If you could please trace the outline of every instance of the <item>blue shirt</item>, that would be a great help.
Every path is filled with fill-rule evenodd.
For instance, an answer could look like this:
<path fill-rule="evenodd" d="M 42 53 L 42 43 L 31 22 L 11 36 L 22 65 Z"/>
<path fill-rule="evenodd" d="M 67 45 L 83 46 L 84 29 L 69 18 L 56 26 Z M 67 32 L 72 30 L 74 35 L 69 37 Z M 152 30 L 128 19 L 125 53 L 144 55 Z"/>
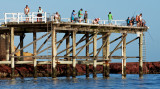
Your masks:
<path fill-rule="evenodd" d="M 75 12 L 72 12 L 71 17 L 75 17 L 75 14 L 74 16 Z"/>

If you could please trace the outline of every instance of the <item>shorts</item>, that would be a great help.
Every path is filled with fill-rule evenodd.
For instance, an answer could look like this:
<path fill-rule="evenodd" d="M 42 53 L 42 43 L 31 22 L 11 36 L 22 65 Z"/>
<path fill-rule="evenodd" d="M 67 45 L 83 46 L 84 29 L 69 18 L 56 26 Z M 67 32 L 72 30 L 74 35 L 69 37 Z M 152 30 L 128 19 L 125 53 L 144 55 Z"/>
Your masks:
<path fill-rule="evenodd" d="M 42 14 L 37 14 L 38 17 L 42 17 Z"/>
<path fill-rule="evenodd" d="M 109 25 L 111 22 L 112 24 L 112 20 L 108 20 Z"/>
<path fill-rule="evenodd" d="M 74 17 L 70 17 L 72 18 L 70 19 L 74 21 Z"/>
<path fill-rule="evenodd" d="M 27 14 L 25 14 L 25 17 L 29 17 L 29 15 Z"/>
<path fill-rule="evenodd" d="M 79 19 L 80 20 L 82 20 L 80 16 Z"/>

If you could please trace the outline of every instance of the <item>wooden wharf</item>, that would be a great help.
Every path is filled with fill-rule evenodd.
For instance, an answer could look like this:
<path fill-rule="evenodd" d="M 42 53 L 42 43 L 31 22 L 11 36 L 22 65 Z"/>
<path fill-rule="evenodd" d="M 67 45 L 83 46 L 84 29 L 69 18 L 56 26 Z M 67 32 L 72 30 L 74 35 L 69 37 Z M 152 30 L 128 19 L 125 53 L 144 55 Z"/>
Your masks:
<path fill-rule="evenodd" d="M 96 78 L 96 66 L 99 65 L 103 65 L 103 69 L 104 73 L 103 74 L 104 78 L 108 78 L 109 76 L 109 65 L 111 61 L 111 60 L 118 59 L 122 59 L 122 78 L 126 78 L 126 62 L 127 58 L 138 58 L 139 60 L 139 75 L 141 79 L 143 76 L 143 33 L 147 31 L 149 27 L 141 27 L 113 25 L 101 24 L 76 23 L 64 22 L 59 22 L 47 21 L 46 23 L 42 22 L 31 23 L 19 22 L 21 23 L 10 22 L 6 24 L 3 24 L 7 27 L 0 27 L 0 34 L 5 34 L 8 43 L 6 45 L 6 51 L 7 49 L 6 57 L 6 61 L 0 61 L 0 64 L 10 64 L 12 69 L 11 75 L 13 79 L 14 77 L 15 64 L 33 64 L 34 66 L 34 78 L 37 78 L 37 68 L 36 68 L 38 64 L 50 64 L 52 67 L 52 78 L 56 78 L 56 65 L 59 64 L 66 64 L 69 68 L 69 64 L 73 66 L 72 77 L 76 79 L 76 64 L 86 64 L 86 76 L 88 79 L 89 75 L 89 65 L 93 65 L 94 70 L 93 73 L 93 78 Z M 139 40 L 139 54 L 138 56 L 132 57 L 126 55 L 126 45 L 127 45 L 131 43 L 136 40 Z M 23 41 L 25 37 L 24 36 L 25 33 L 32 33 L 33 35 L 33 41 L 25 46 Z M 23 56 L 23 52 L 29 45 L 33 45 L 33 56 Z M 20 49 L 14 50 L 14 40 L 15 35 L 20 37 L 20 44 L 19 42 Z M 15 61 L 15 58 L 21 58 L 23 59 L 25 57 L 32 57 L 34 61 Z M 138 35 L 137 37 L 128 42 L 126 42 L 127 35 L 130 35 L 128 34 L 133 34 Z M 119 33 L 123 35 L 115 39 L 110 39 L 110 35 L 115 33 Z M 110 44 L 111 44 L 118 40 L 120 40 L 116 46 L 111 52 L 110 50 Z M 51 55 L 38 55 L 48 50 L 51 47 L 52 51 Z M 113 56 L 113 53 L 119 49 L 123 50 L 122 51 L 122 55 L 118 56 Z M 42 49 L 47 42 L 51 37 L 51 43 L 52 45 L 43 49 L 42 51 Z M 61 40 L 57 41 L 57 37 L 56 39 L 58 32 L 59 34 L 63 33 L 65 34 L 62 38 Z M 43 38 L 46 37 L 45 41 L 41 43 L 39 48 L 37 48 L 37 42 Z M 65 40 L 67 45 L 63 46 L 63 50 L 59 51 L 57 51 Z M 43 36 L 37 38 L 37 33 L 43 33 L 41 32 L 45 32 Z M 51 59 L 51 61 L 37 61 L 37 59 Z M 15 53 L 19 52 L 20 50 L 20 56 L 14 56 Z M 76 39 L 79 38 L 78 34 L 84 35 L 79 40 Z M 80 47 L 76 46 L 83 42 L 84 43 L 86 44 L 80 46 Z M 101 39 L 102 40 L 101 44 L 96 42 Z M 65 55 L 58 55 L 62 53 L 62 52 L 66 52 Z M 90 44 L 93 44 L 93 50 L 90 46 Z M 100 48 L 97 48 L 97 45 L 101 45 Z M 86 56 L 81 56 L 79 55 L 80 53 L 84 55 Z M 102 56 L 99 55 L 102 50 Z M 82 53 L 82 50 L 86 51 Z M 89 52 L 93 51 L 94 52 L 90 53 Z M 65 60 L 60 60 L 60 59 L 64 59 Z M 72 41 L 72 45 L 70 44 Z M 97 37 L 100 36 L 99 38 Z M 81 60 L 76 60 L 79 59 Z"/>

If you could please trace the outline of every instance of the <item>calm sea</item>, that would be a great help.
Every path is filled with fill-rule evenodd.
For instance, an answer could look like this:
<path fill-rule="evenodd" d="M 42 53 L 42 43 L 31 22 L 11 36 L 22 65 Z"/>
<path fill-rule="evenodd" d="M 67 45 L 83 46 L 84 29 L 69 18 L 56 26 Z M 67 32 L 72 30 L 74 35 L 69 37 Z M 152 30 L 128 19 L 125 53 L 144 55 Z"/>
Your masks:
<path fill-rule="evenodd" d="M 0 89 L 160 89 L 160 74 L 150 74 L 144 75 L 144 78 L 140 80 L 137 74 L 129 74 L 127 75 L 127 79 L 121 79 L 121 75 L 119 74 L 112 74 L 110 75 L 110 79 L 103 79 L 101 74 L 97 74 L 98 78 L 97 79 L 93 79 L 91 74 L 89 79 L 85 79 L 85 76 L 77 76 L 77 78 L 75 79 L 69 78 L 71 79 L 66 79 L 66 77 L 60 77 L 56 79 L 58 80 L 52 80 L 49 76 L 48 78 L 44 77 L 41 77 L 36 80 L 35 80 L 32 78 L 25 78 L 23 79 L 17 78 L 14 80 L 0 80 Z"/>

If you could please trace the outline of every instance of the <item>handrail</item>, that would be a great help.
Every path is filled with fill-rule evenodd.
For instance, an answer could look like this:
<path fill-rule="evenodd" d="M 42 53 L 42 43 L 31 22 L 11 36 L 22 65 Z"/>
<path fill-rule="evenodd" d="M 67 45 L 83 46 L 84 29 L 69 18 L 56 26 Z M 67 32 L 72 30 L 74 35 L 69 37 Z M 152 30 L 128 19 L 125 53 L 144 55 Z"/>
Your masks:
<path fill-rule="evenodd" d="M 39 12 L 31 12 L 27 15 L 29 16 L 27 17 L 26 18 L 24 13 L 5 13 L 4 22 L 6 25 L 8 21 L 9 22 L 15 22 L 20 23 L 21 22 L 25 22 L 27 18 L 30 20 L 28 21 L 32 23 L 37 22 L 37 19 L 42 19 L 42 22 L 46 23 L 48 18 L 52 18 L 48 21 L 55 21 L 53 19 L 54 15 L 51 16 L 47 18 L 47 13 L 46 12 L 42 12 L 41 15 L 42 13 L 42 17 L 38 17 L 37 14 L 39 14 Z M 112 24 L 115 25 L 123 25 L 124 26 L 125 25 L 126 27 L 126 20 L 112 20 Z M 99 20 L 99 23 L 97 24 L 109 24 L 108 21 L 109 20 Z M 69 18 L 61 18 L 61 21 L 66 22 L 71 22 L 71 19 Z M 87 23 L 90 24 L 92 24 L 94 20 L 90 19 L 88 19 Z M 83 24 L 83 21 L 82 22 Z"/>
<path fill-rule="evenodd" d="M 37 14 L 40 14 L 38 13 L 40 12 L 32 12 L 28 14 L 28 17 L 27 17 L 26 18 L 24 13 L 5 13 L 5 20 L 4 18 L 5 22 L 4 20 L 5 24 L 7 24 L 7 22 L 15 22 L 19 23 L 20 22 L 24 22 L 27 18 L 29 18 L 29 22 L 33 22 L 32 23 L 36 22 L 36 19 L 41 19 L 43 20 L 41 21 L 46 23 L 46 17 L 47 19 L 46 14 L 46 12 L 45 12 L 39 13 L 43 15 L 41 16 L 43 17 L 38 17 Z"/>

